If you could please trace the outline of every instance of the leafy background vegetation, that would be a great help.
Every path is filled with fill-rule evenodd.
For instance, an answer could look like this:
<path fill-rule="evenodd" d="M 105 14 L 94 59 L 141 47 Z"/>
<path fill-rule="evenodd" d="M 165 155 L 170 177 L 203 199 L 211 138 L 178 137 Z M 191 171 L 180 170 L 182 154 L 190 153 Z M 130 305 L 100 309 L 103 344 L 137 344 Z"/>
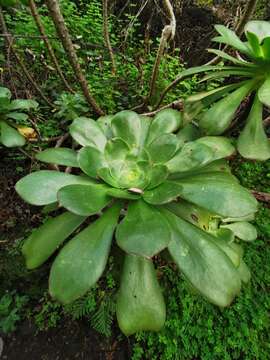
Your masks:
<path fill-rule="evenodd" d="M 174 359 L 258 359 L 265 360 L 269 358 L 269 317 L 270 249 L 269 245 L 270 231 L 270 208 L 262 202 L 254 223 L 259 233 L 259 239 L 245 247 L 245 260 L 251 271 L 252 276 L 251 283 L 243 289 L 240 295 L 230 308 L 222 310 L 208 303 L 196 294 L 173 267 L 156 263 L 159 279 L 165 292 L 171 294 L 167 299 L 167 319 L 164 329 L 159 333 L 141 333 L 131 338 L 131 359 Z M 112 75 L 109 54 L 103 45 L 102 24 L 102 10 L 100 1 L 74 1 L 62 0 L 61 4 L 65 19 L 77 46 L 78 54 L 85 68 L 85 73 L 97 100 L 110 113 L 137 105 L 148 92 L 151 73 L 159 40 L 158 35 L 152 37 L 147 50 L 144 41 L 144 34 L 140 31 L 142 19 L 135 18 L 136 6 L 133 1 L 120 18 L 115 14 L 110 16 L 110 35 L 116 58 L 117 76 Z M 76 321 L 82 318 L 89 327 L 109 338 L 116 332 L 114 323 L 115 301 L 118 279 L 116 256 L 112 256 L 103 279 L 82 298 L 65 307 L 51 300 L 46 291 L 49 265 L 30 273 L 26 270 L 20 252 L 24 239 L 30 232 L 21 220 L 20 228 L 10 216 L 9 222 L 4 225 L 0 240 L 4 241 L 0 256 L 0 332 L 4 334 L 12 333 L 26 321 L 34 322 L 37 333 L 59 326 L 61 332 L 61 321 Z M 92 114 L 81 94 L 65 96 L 63 87 L 51 66 L 43 42 L 39 39 L 16 38 L 16 48 L 26 60 L 45 93 L 56 104 L 53 112 L 41 102 L 40 109 L 31 114 L 42 140 L 62 134 L 68 122 L 77 115 Z M 234 172 L 244 186 L 264 192 L 270 192 L 270 162 L 251 162 L 237 158 L 232 161 Z M 15 35 L 39 36 L 36 27 L 26 8 L 20 8 L 5 13 L 9 30 Z M 47 33 L 67 78 L 75 87 L 73 73 L 58 39 L 46 9 L 40 1 L 39 11 Z M 162 91 L 175 77 L 186 64 L 178 60 L 182 52 L 177 47 L 170 51 L 161 64 L 161 75 L 157 85 L 158 91 Z M 186 97 L 201 88 L 196 83 L 196 78 L 183 81 L 166 99 L 168 103 L 179 97 Z M 24 174 L 26 157 L 17 150 L 7 151 L 3 150 L 7 160 L 15 169 L 17 178 Z M 13 85 L 4 78 L 6 85 L 17 89 L 17 96 L 33 96 L 31 87 L 22 87 L 18 71 L 14 69 Z M 23 210 L 36 219 L 30 218 L 33 228 L 49 215 L 37 215 L 33 209 Z M 258 1 L 256 17 L 265 18 L 267 1 Z M 128 45 L 124 50 L 120 48 L 126 34 L 125 30 L 131 21 L 135 21 L 128 35 Z M 41 147 L 40 143 L 34 142 L 25 147 L 26 154 Z M 196 3 L 201 7 L 212 6 L 214 2 L 201 0 Z M 0 67 L 4 67 L 4 58 L 0 56 Z M 31 167 L 40 167 L 35 161 Z M 123 336 L 118 334 L 116 339 L 121 340 Z M 216 83 L 210 83 L 209 87 L 215 87 Z M 0 39 L 2 48 L 5 43 Z"/>

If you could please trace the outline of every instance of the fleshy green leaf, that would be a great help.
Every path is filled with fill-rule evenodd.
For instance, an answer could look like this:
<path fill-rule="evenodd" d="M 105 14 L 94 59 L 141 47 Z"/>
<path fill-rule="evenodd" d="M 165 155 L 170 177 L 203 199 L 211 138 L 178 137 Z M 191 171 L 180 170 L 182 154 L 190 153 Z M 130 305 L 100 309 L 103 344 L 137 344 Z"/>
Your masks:
<path fill-rule="evenodd" d="M 25 143 L 25 139 L 17 130 L 10 126 L 5 122 L 4 121 L 0 121 L 0 143 L 7 147 L 19 147 L 24 145 Z"/>
<path fill-rule="evenodd" d="M 247 32 L 246 35 L 249 44 L 252 50 L 252 52 L 255 58 L 263 58 L 263 52 L 261 47 L 260 44 L 258 37 L 253 33 L 249 32 Z"/>
<path fill-rule="evenodd" d="M 216 31 L 222 36 L 217 37 L 211 40 L 218 42 L 227 44 L 233 47 L 241 52 L 245 54 L 250 55 L 250 51 L 244 42 L 241 41 L 238 36 L 234 32 L 223 25 L 215 25 L 215 27 Z"/>
<path fill-rule="evenodd" d="M 79 167 L 79 165 L 77 159 L 77 154 L 74 150 L 67 148 L 50 148 L 52 149 L 47 149 L 41 152 L 36 154 L 36 159 L 37 159 L 43 162 L 56 164 L 59 165 L 75 167 Z"/>
<path fill-rule="evenodd" d="M 113 138 L 107 142 L 104 153 L 105 157 L 109 164 L 111 161 L 118 160 L 124 160 L 130 150 L 129 147 L 126 142 L 119 138 Z"/>
<path fill-rule="evenodd" d="M 176 135 L 178 139 L 178 144 L 179 148 L 183 147 L 184 144 L 191 141 L 195 140 L 200 137 L 201 134 L 199 128 L 196 126 L 190 123 L 189 123 L 179 131 Z"/>
<path fill-rule="evenodd" d="M 255 227 L 251 224 L 245 221 L 241 222 L 239 222 L 223 225 L 221 225 L 222 228 L 226 228 L 231 230 L 234 234 L 237 237 L 242 240 L 247 241 L 252 241 L 256 239 L 257 237 L 257 232 Z"/>
<path fill-rule="evenodd" d="M 20 99 L 16 99 L 16 100 L 11 101 L 9 108 L 10 111 L 17 110 L 26 110 L 35 109 L 38 107 L 38 103 L 34 100 L 29 99 L 29 100 Z"/>
<path fill-rule="evenodd" d="M 208 110 L 203 114 L 199 122 L 200 127 L 209 135 L 219 135 L 223 133 L 229 126 L 235 114 L 235 113 L 241 102 L 247 95 L 251 91 L 254 86 L 254 81 L 247 81 L 246 83 L 236 90 L 222 99 L 217 102 Z"/>
<path fill-rule="evenodd" d="M 149 144 L 155 139 L 159 137 L 164 134 L 168 134 L 174 132 L 182 126 L 182 115 L 179 111 L 172 109 L 164 109 L 159 112 L 154 118 L 150 126 L 148 135 L 147 139 L 147 143 Z"/>
<path fill-rule="evenodd" d="M 259 87 L 258 93 L 258 97 L 260 101 L 260 102 L 269 107 L 270 107 L 270 76 L 266 78 L 266 79 L 260 88 Z"/>
<path fill-rule="evenodd" d="M 112 115 L 105 115 L 107 116 L 102 116 L 97 119 L 97 123 L 101 128 L 104 134 L 106 135 L 107 139 L 110 139 L 113 135 L 111 127 L 111 120 L 112 120 L 114 116 Z"/>
<path fill-rule="evenodd" d="M 26 259 L 26 264 L 28 269 L 33 269 L 39 266 L 45 262 L 57 249 L 63 242 L 86 218 L 67 212 L 66 212 L 54 218 L 48 220 L 31 234 L 26 240 L 23 245 L 22 252 Z"/>
<path fill-rule="evenodd" d="M 84 173 L 93 178 L 97 178 L 98 176 L 98 170 L 104 167 L 106 167 L 106 162 L 104 158 L 104 154 L 98 149 L 94 147 L 88 146 L 81 148 L 78 154 L 78 162 L 80 167 Z"/>
<path fill-rule="evenodd" d="M 270 143 L 265 132 L 263 127 L 262 116 L 263 106 L 256 95 L 250 113 L 243 131 L 241 132 L 237 142 L 237 147 L 239 152 L 243 157 L 251 159 L 262 160 L 260 161 L 266 160 L 270 158 Z"/>
<path fill-rule="evenodd" d="M 0 99 L 4 98 L 8 98 L 6 99 L 10 100 L 12 95 L 9 89 L 4 87 L 0 87 Z"/>
<path fill-rule="evenodd" d="M 165 248 L 169 243 L 171 239 L 171 236 L 167 221 L 158 209 L 146 203 L 142 200 L 138 200 L 129 204 L 127 214 L 120 224 L 117 228 L 116 235 L 117 243 L 119 247 L 128 253 L 143 256 L 147 258 L 150 258 Z"/>
<path fill-rule="evenodd" d="M 6 118 L 9 119 L 13 119 L 19 121 L 24 121 L 28 119 L 28 115 L 23 113 L 17 112 L 11 112 L 7 114 L 6 113 Z"/>
<path fill-rule="evenodd" d="M 34 205 L 46 205 L 57 201 L 57 193 L 62 187 L 73 184 L 91 184 L 94 182 L 91 179 L 80 176 L 73 175 L 56 171 L 45 170 L 41 170 L 30 174 L 24 177 L 17 182 L 16 186 L 16 190 L 19 195 L 27 202 Z"/>
<path fill-rule="evenodd" d="M 174 155 L 176 152 L 178 148 L 178 140 L 176 135 L 172 134 L 164 134 L 160 136 L 155 138 L 147 147 L 147 151 L 150 155 L 151 159 L 153 163 L 165 163 L 171 159 Z"/>
<path fill-rule="evenodd" d="M 165 165 L 161 164 L 157 164 L 157 165 L 152 166 L 149 171 L 150 182 L 149 183 L 147 186 L 147 190 L 152 189 L 156 187 L 166 180 L 169 174 L 168 169 Z"/>
<path fill-rule="evenodd" d="M 257 209 L 257 200 L 251 195 L 249 191 L 244 188 L 238 183 L 234 177 L 226 173 L 212 172 L 214 173 L 207 173 L 195 175 L 191 175 L 175 181 L 181 186 L 179 189 L 179 195 L 186 200 L 204 208 L 213 213 L 226 217 L 233 217 L 246 216 L 254 213 Z"/>
<path fill-rule="evenodd" d="M 260 44 L 263 40 L 263 39 L 270 36 L 270 24 L 268 21 L 254 20 L 248 22 L 245 27 L 245 33 L 254 33 L 258 37 Z"/>
<path fill-rule="evenodd" d="M 143 195 L 143 198 L 147 203 L 155 205 L 159 205 L 168 203 L 176 199 L 179 195 L 181 187 L 181 185 L 179 185 L 175 182 L 171 181 L 166 181 L 154 189 L 145 191 Z"/>
<path fill-rule="evenodd" d="M 95 284 L 102 274 L 106 265 L 110 249 L 114 230 L 118 220 L 119 213 L 122 205 L 119 203 L 107 210 L 98 220 L 91 224 L 82 231 L 65 245 L 53 263 L 50 274 L 49 285 L 49 289 L 51 296 L 63 303 L 70 303 L 84 294 Z"/>
<path fill-rule="evenodd" d="M 107 187 L 102 184 L 75 184 L 63 187 L 59 190 L 57 195 L 59 203 L 65 208 L 73 213 L 84 216 L 87 216 L 95 214 L 102 210 L 111 200 L 111 196 L 110 198 L 107 194 Z"/>
<path fill-rule="evenodd" d="M 106 191 L 107 195 L 110 196 L 121 199 L 134 200 L 138 199 L 142 196 L 139 194 L 133 193 L 129 191 L 115 188 L 108 188 Z"/>
<path fill-rule="evenodd" d="M 127 142 L 130 147 L 139 147 L 140 143 L 140 138 L 142 130 L 141 120 L 138 114 L 132 111 L 124 110 L 125 111 L 118 112 L 113 118 L 111 122 L 112 132 L 113 130 L 114 137 L 120 138 Z"/>
<path fill-rule="evenodd" d="M 89 118 L 84 117 L 80 117 L 75 119 L 70 126 L 70 134 L 80 145 L 85 146 L 90 146 L 95 147 L 103 152 L 107 140 L 101 128 L 95 121 Z"/>
<path fill-rule="evenodd" d="M 251 275 L 249 269 L 244 261 L 241 259 L 239 267 L 237 269 L 239 276 L 240 277 L 242 282 L 247 283 L 250 281 Z"/>
<path fill-rule="evenodd" d="M 180 269 L 195 288 L 211 302 L 219 306 L 224 307 L 230 305 L 236 295 L 239 293 L 241 284 L 239 276 L 236 269 L 228 257 L 215 243 L 215 239 L 207 233 L 173 214 L 166 211 L 168 220 L 170 223 L 173 239 L 168 248 L 172 257 Z"/>
<path fill-rule="evenodd" d="M 116 312 L 118 323 L 121 330 L 126 336 L 128 336 L 140 331 L 158 331 L 164 326 L 166 315 L 166 309 L 165 304 L 161 290 L 159 286 L 152 261 L 141 257 L 130 255 L 126 255 L 124 264 L 119 292 L 117 297 Z"/>

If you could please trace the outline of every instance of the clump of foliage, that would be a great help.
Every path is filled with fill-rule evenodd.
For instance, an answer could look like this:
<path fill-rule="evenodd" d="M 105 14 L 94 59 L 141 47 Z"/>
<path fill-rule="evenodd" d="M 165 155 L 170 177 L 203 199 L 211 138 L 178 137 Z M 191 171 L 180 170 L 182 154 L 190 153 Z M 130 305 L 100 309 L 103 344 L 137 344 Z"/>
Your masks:
<path fill-rule="evenodd" d="M 55 113 L 55 117 L 58 118 L 62 119 L 66 121 L 71 121 L 78 117 L 82 115 L 85 115 L 88 111 L 89 113 L 89 108 L 87 105 L 85 98 L 79 93 L 72 94 L 70 93 L 63 93 L 58 97 L 60 98 L 53 103 L 55 104 L 57 109 Z"/>
<path fill-rule="evenodd" d="M 11 93 L 8 89 L 4 87 L 0 87 L 0 143 L 7 147 L 12 147 L 23 146 L 25 143 L 25 137 L 17 130 L 15 124 L 11 121 L 24 121 L 28 119 L 28 115 L 23 112 L 31 109 L 35 109 L 38 107 L 38 103 L 33 100 L 27 100 L 21 99 L 11 100 Z"/>
<path fill-rule="evenodd" d="M 22 319 L 23 315 L 23 310 L 29 299 L 27 296 L 21 296 L 14 291 L 12 292 L 8 292 L 0 298 L 0 331 L 6 334 L 12 332 L 16 329 L 16 324 Z"/>
<path fill-rule="evenodd" d="M 49 289 L 52 296 L 65 304 L 75 300 L 87 292 L 102 275 L 107 262 L 114 232 L 117 244 L 125 254 L 121 283 L 117 298 L 116 313 L 120 328 L 127 335 L 143 330 L 160 330 L 165 322 L 165 303 L 156 276 L 152 258 L 166 248 L 174 261 L 191 284 L 211 302 L 222 307 L 227 306 L 240 291 L 241 283 L 249 281 L 249 271 L 243 260 L 243 251 L 237 240 L 251 241 L 256 238 L 256 230 L 247 221 L 252 220 L 258 204 L 249 192 L 240 185 L 223 159 L 233 154 L 235 150 L 227 138 L 210 136 L 199 138 L 199 131 L 192 124 L 184 125 L 181 113 L 171 109 L 159 112 L 153 120 L 130 111 L 123 111 L 113 116 L 102 117 L 95 121 L 82 117 L 75 119 L 70 127 L 71 137 L 82 146 L 78 151 L 65 148 L 47 149 L 37 155 L 38 159 L 45 162 L 82 169 L 83 175 L 74 175 L 58 171 L 42 170 L 26 176 L 16 184 L 16 190 L 23 199 L 34 205 L 44 206 L 58 202 L 67 211 L 57 217 L 49 219 L 26 240 L 23 249 L 28 269 L 33 269 L 45 262 L 72 233 L 90 216 L 104 212 L 98 219 L 88 225 L 64 246 L 54 261 L 50 274 Z"/>
<path fill-rule="evenodd" d="M 212 40 L 231 47 L 243 55 L 236 57 L 215 48 L 208 51 L 233 64 L 221 67 L 219 66 L 204 66 L 193 69 L 193 72 L 205 72 L 208 74 L 202 79 L 205 81 L 233 76 L 237 77 L 242 80 L 231 84 L 223 85 L 213 90 L 193 95 L 186 100 L 188 104 L 195 103 L 200 104 L 199 109 L 209 108 L 198 115 L 197 120 L 201 129 L 208 135 L 219 135 L 228 129 L 241 102 L 250 94 L 254 94 L 253 103 L 246 124 L 237 141 L 237 149 L 242 156 L 249 159 L 266 160 L 270 158 L 270 143 L 264 130 L 262 121 L 263 105 L 270 107 L 270 22 L 255 20 L 247 23 L 245 30 L 247 42 L 241 41 L 233 31 L 222 25 L 215 25 L 219 35 Z"/>

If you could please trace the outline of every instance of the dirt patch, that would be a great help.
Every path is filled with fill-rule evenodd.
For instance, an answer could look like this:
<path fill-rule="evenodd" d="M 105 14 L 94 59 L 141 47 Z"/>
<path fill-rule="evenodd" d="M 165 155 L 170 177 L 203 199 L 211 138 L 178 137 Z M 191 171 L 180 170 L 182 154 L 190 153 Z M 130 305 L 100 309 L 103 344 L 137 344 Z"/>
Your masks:
<path fill-rule="evenodd" d="M 131 357 L 130 351 L 127 340 L 107 339 L 99 335 L 88 327 L 83 321 L 74 321 L 70 322 L 64 321 L 61 327 L 54 328 L 44 332 L 40 332 L 36 334 L 36 330 L 34 326 L 27 322 L 21 325 L 15 333 L 7 337 L 3 337 L 4 343 L 3 353 L 1 359 L 6 360 L 70 360 L 78 359 L 79 360 L 125 360 Z"/>

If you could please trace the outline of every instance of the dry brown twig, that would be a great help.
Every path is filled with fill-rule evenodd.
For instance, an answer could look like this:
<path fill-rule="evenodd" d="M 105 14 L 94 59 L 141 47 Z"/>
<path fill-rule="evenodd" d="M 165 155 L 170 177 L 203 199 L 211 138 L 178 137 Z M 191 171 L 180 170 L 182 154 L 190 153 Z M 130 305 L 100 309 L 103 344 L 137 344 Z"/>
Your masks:
<path fill-rule="evenodd" d="M 104 0 L 102 1 L 103 5 L 103 27 L 104 41 L 106 46 L 107 46 L 109 53 L 112 65 L 112 74 L 115 75 L 116 73 L 116 64 L 114 55 L 110 40 L 109 32 L 108 15 L 108 0 Z"/>

